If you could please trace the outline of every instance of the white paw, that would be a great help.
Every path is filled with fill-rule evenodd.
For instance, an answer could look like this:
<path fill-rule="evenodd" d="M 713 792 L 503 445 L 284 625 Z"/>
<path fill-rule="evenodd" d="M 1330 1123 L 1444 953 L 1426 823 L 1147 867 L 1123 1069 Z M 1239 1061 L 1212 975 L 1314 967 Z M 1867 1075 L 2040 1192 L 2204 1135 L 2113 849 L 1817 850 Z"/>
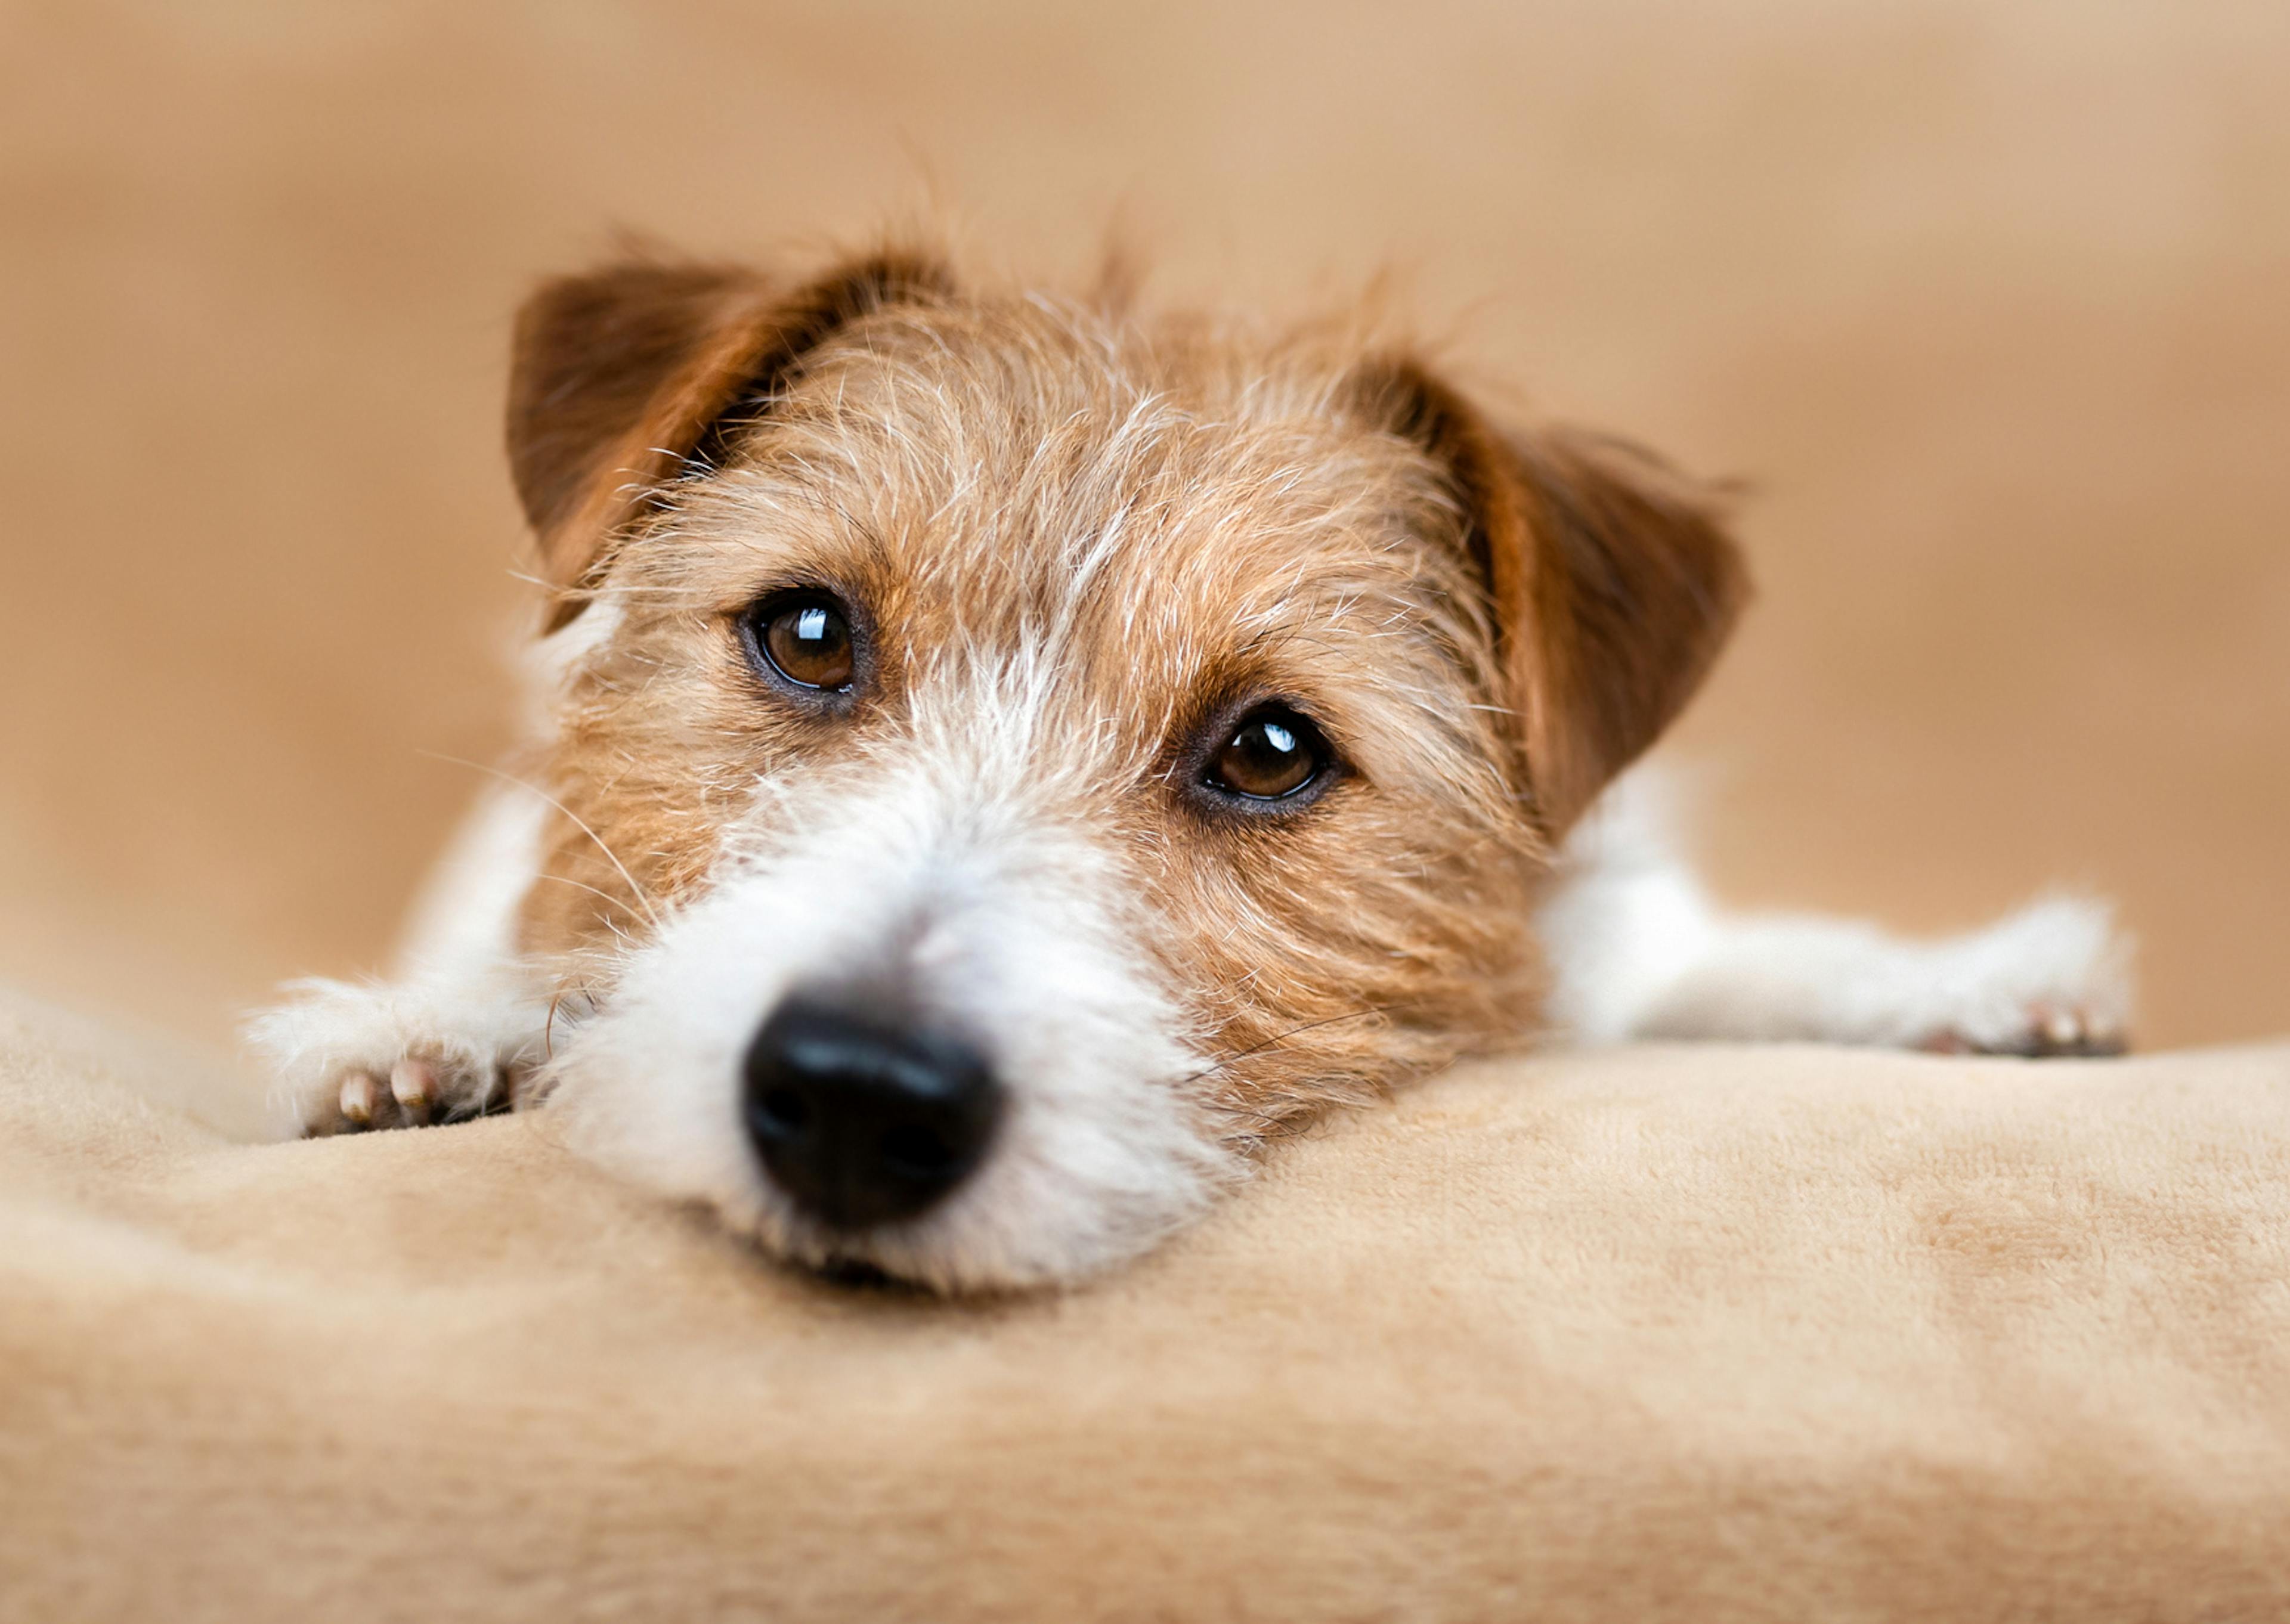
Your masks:
<path fill-rule="evenodd" d="M 1930 1003 L 1912 1045 L 1936 1052 L 1969 1052 L 2040 1058 L 2115 1055 L 2127 1051 L 2131 998 L 2130 944 L 2114 927 L 2110 908 L 2095 901 L 2062 897 L 2042 900 L 1978 932 L 1935 949 Z"/>
<path fill-rule="evenodd" d="M 1975 1039 L 1953 1028 L 1939 1030 L 1920 1040 L 1917 1046 L 1928 1052 L 1997 1054 L 2031 1058 L 2086 1058 L 2116 1056 L 2128 1052 L 2128 1034 L 2114 1018 L 2102 1011 L 2036 1004 L 2021 1012 L 2004 1036 Z"/>
<path fill-rule="evenodd" d="M 506 1108 L 535 1058 L 529 1016 L 514 1000 L 462 994 L 447 997 L 422 988 L 315 980 L 293 984 L 289 1001 L 252 1019 L 245 1028 L 248 1042 L 269 1064 L 281 1125 L 310 1137 L 446 1123 Z"/>

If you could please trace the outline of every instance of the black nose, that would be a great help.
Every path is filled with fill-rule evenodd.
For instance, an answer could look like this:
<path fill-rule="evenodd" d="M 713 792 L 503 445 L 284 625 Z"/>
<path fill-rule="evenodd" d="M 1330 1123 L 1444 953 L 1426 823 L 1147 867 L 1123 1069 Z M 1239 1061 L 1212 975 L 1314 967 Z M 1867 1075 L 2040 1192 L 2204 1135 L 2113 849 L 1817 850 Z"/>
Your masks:
<path fill-rule="evenodd" d="M 759 1030 L 745 1061 L 745 1109 L 749 1131 L 771 1176 L 806 1212 L 837 1228 L 858 1228 L 911 1217 L 945 1196 L 977 1167 L 1001 1114 L 1001 1092 L 986 1063 L 973 1049 L 955 1039 L 804 996 L 784 1002 Z"/>

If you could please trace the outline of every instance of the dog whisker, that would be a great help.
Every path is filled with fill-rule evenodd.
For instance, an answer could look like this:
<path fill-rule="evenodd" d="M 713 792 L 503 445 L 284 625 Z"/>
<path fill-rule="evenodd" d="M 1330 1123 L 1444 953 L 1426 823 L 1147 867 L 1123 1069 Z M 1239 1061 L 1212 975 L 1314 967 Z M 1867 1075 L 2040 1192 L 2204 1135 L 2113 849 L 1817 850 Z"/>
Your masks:
<path fill-rule="evenodd" d="M 484 773 L 534 795 L 569 820 L 599 850 L 629 887 L 648 923 L 656 930 L 661 923 L 647 892 L 600 835 L 558 798 L 524 778 L 502 769 L 436 752 L 422 751 L 428 757 Z"/>
<path fill-rule="evenodd" d="M 1268 1050 L 1279 1046 L 1305 1033 L 1350 1021 L 1396 1012 L 1413 1006 L 1405 1004 L 1395 1003 L 1366 1007 L 1297 1025 L 1251 1046 L 1214 1065 L 1191 1074 L 1184 1081 L 1189 1084 L 1202 1082 Z"/>

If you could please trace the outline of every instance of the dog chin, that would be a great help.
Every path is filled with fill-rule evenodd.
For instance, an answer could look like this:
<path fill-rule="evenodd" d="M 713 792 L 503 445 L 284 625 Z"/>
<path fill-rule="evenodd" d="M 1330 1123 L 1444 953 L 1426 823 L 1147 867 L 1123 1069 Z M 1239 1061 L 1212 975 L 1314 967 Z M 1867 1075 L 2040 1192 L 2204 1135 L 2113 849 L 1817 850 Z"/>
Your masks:
<path fill-rule="evenodd" d="M 914 817 L 917 787 L 889 786 L 859 801 L 838 796 L 833 824 L 773 841 L 627 954 L 610 990 L 549 1065 L 546 1084 L 570 1144 L 591 1160 L 652 1190 L 711 1208 L 729 1228 L 789 1260 L 833 1274 L 861 1267 L 942 1291 L 1025 1287 L 1077 1279 L 1133 1257 L 1197 1215 L 1242 1166 L 1189 1084 L 1205 1066 L 1112 906 L 1121 884 L 1085 837 L 1008 809 L 970 807 L 959 820 Z M 742 1071 L 757 1031 L 789 995 L 825 995 L 950 1025 L 989 1060 L 1005 1102 L 994 1137 L 976 1171 L 919 1214 L 860 1228 L 830 1225 L 807 1212 L 769 1175 L 750 1136 Z"/>

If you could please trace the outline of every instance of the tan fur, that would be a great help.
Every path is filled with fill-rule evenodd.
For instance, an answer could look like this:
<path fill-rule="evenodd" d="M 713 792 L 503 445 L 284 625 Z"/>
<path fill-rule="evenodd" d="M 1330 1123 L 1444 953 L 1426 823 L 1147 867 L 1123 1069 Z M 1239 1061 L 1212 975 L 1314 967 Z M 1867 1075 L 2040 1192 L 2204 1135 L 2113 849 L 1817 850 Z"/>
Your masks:
<path fill-rule="evenodd" d="M 1021 713 L 1029 796 L 1120 852 L 1139 941 L 1218 1060 L 1201 1083 L 1229 1135 L 1244 1138 L 1453 1055 L 1525 1034 L 1542 978 L 1526 924 L 1557 835 L 1686 700 L 1720 645 L 1743 595 L 1739 563 L 1700 495 L 1645 455 L 1574 435 L 1501 431 L 1417 362 L 1333 321 L 1284 332 L 1025 292 L 966 292 L 924 255 L 861 260 L 791 292 L 738 269 L 627 264 L 545 289 L 522 320 L 510 420 L 511 459 L 555 588 L 553 625 L 603 609 L 611 626 L 572 676 L 535 780 L 562 805 L 521 929 L 572 996 L 607 1000 L 619 948 L 710 884 L 730 826 L 770 796 L 830 796 L 837 777 L 905 752 L 960 750 L 983 705 Z M 1349 765 L 1314 804 L 1280 818 L 1212 816 L 1180 781 L 1199 732 L 1252 696 L 1294 700 L 1323 724 Z M 847 716 L 805 716 L 750 670 L 735 629 L 741 612 L 771 589 L 826 586 L 858 608 L 877 660 Z"/>

